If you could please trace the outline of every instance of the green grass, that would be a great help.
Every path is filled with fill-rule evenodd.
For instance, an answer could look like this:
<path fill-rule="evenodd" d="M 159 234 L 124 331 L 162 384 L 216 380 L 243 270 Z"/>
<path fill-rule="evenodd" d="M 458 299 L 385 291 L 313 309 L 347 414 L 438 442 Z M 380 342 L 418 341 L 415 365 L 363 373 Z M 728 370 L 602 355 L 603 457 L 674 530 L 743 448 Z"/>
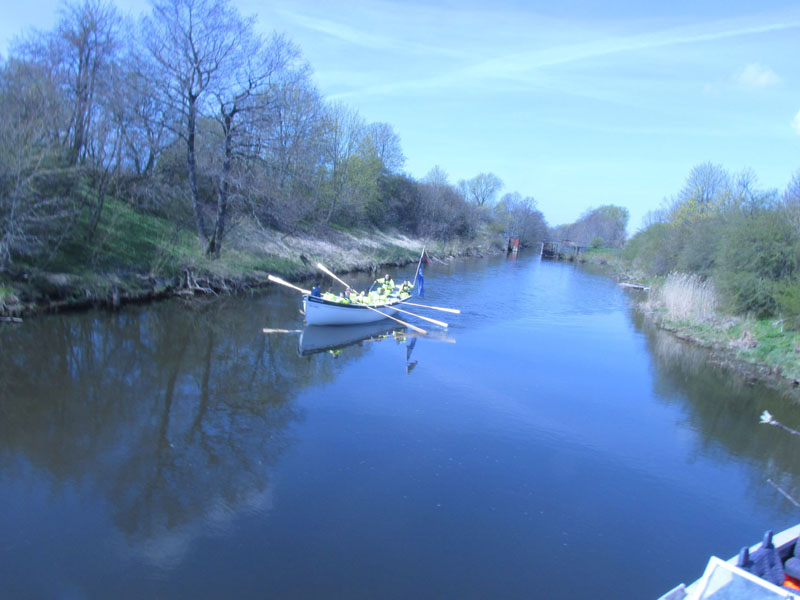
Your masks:
<path fill-rule="evenodd" d="M 228 279 L 233 279 L 249 273 L 257 272 L 290 275 L 302 271 L 304 265 L 298 260 L 293 260 L 286 258 L 267 255 L 255 255 L 231 248 L 223 251 L 221 257 L 216 259 L 203 255 L 195 256 L 191 267 L 219 278 Z"/>
<path fill-rule="evenodd" d="M 0 306 L 6 305 L 8 300 L 15 297 L 15 292 L 13 288 L 4 284 L 0 283 Z"/>
<path fill-rule="evenodd" d="M 65 244 L 46 266 L 47 270 L 84 275 L 88 273 L 118 270 L 122 269 L 167 276 L 176 275 L 184 265 L 193 263 L 203 253 L 199 242 L 194 234 L 158 217 L 137 212 L 127 204 L 109 197 L 105 204 L 103 213 L 94 236 L 88 241 L 89 214 L 82 215 L 72 239 Z"/>
<path fill-rule="evenodd" d="M 795 331 L 786 331 L 782 329 L 780 324 L 771 319 L 765 319 L 749 323 L 749 330 L 758 344 L 754 348 L 741 350 L 740 355 L 745 358 L 757 362 L 780 367 L 784 374 L 793 378 L 800 378 L 800 334 Z"/>
<path fill-rule="evenodd" d="M 377 262 L 384 263 L 409 262 L 418 259 L 419 255 L 418 251 L 413 251 L 398 245 L 391 244 L 381 248 L 376 252 L 375 259 Z"/>
<path fill-rule="evenodd" d="M 578 257 L 578 261 L 590 264 L 602 265 L 613 270 L 616 274 L 621 274 L 625 273 L 628 267 L 621 257 L 620 249 L 611 248 L 590 248 L 580 253 Z"/>
<path fill-rule="evenodd" d="M 782 375 L 791 379 L 800 379 L 800 332 L 782 329 L 781 324 L 771 319 L 754 320 L 750 318 L 744 319 L 721 315 L 701 322 L 683 319 L 679 320 L 670 320 L 666 318 L 666 313 L 657 313 L 662 326 L 684 338 L 688 338 L 702 345 L 726 351 L 746 362 L 765 366 L 772 370 L 779 369 Z"/>

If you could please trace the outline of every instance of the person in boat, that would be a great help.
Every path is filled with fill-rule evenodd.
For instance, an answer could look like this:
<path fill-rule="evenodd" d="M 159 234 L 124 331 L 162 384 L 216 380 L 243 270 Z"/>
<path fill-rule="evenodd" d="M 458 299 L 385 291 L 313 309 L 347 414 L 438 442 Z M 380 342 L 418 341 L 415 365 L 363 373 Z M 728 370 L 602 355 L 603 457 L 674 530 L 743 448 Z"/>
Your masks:
<path fill-rule="evenodd" d="M 321 297 L 321 291 L 318 283 L 315 283 L 312 288 L 311 292 L 311 296 L 316 297 Z"/>
<path fill-rule="evenodd" d="M 390 295 L 394 290 L 395 285 L 393 279 L 392 280 L 387 273 L 384 277 L 383 291 L 386 296 Z"/>
<path fill-rule="evenodd" d="M 349 297 L 352 303 L 357 304 L 364 304 L 367 302 L 366 298 L 363 293 L 364 292 L 354 290 L 348 287 L 349 293 Z"/>
<path fill-rule="evenodd" d="M 379 293 L 383 295 L 388 295 L 393 291 L 394 287 L 394 282 L 387 273 L 384 277 L 376 279 L 372 286 L 370 288 L 371 290 L 375 289 Z"/>

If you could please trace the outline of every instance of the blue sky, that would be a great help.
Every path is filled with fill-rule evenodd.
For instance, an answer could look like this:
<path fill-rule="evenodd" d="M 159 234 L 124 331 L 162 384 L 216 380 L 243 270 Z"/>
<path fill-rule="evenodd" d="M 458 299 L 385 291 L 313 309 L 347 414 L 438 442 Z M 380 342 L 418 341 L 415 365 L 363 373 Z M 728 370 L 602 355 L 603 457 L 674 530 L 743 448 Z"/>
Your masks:
<path fill-rule="evenodd" d="M 370 1 L 324 2 L 308 0 L 235 0 L 243 14 L 257 14 L 260 29 L 282 31 L 301 46 L 323 94 L 358 109 L 366 120 L 389 122 L 402 139 L 407 172 L 420 179 L 436 164 L 448 173 L 452 182 L 488 171 L 500 176 L 507 190 L 535 197 L 550 225 L 574 221 L 585 209 L 611 203 L 627 207 L 631 214 L 630 231 L 638 229 L 645 213 L 660 206 L 664 198 L 678 193 L 692 166 L 709 160 L 732 171 L 753 168 L 763 188 L 784 188 L 800 164 L 800 5 L 796 2 L 604 2 L 568 0 L 559 3 Z M 0 30 L 0 49 L 15 34 L 31 26 L 50 28 L 55 20 L 56 0 L 38 0 L 5 8 Z M 143 0 L 118 0 L 117 6 L 137 16 L 147 7 Z"/>

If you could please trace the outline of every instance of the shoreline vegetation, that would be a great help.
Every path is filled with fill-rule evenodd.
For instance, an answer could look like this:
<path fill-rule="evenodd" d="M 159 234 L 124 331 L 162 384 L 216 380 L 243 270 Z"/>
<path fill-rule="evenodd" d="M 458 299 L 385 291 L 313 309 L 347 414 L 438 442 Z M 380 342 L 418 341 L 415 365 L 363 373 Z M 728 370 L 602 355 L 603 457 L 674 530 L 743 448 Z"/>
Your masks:
<path fill-rule="evenodd" d="M 106 273 L 91 266 L 64 265 L 65 269 L 60 271 L 37 268 L 19 268 L 0 277 L 0 319 L 6 322 L 19 322 L 22 318 L 47 313 L 86 309 L 96 307 L 115 309 L 123 305 L 179 297 L 186 298 L 248 292 L 271 285 L 267 275 L 272 274 L 302 282 L 320 277 L 314 264 L 321 262 L 337 272 L 377 272 L 387 267 L 398 267 L 417 262 L 421 248 L 426 246 L 429 256 L 436 261 L 445 261 L 456 257 L 479 256 L 504 252 L 504 245 L 487 237 L 467 240 L 435 241 L 425 240 L 400 233 L 371 230 L 349 231 L 329 229 L 312 237 L 287 236 L 275 231 L 252 229 L 247 235 L 242 234 L 220 259 L 208 258 L 193 236 L 186 237 L 186 247 L 154 246 L 148 250 L 154 261 L 148 269 L 118 268 Z"/>
<path fill-rule="evenodd" d="M 592 249 L 578 255 L 577 261 L 585 265 L 597 266 L 606 275 L 612 277 L 630 290 L 639 311 L 656 327 L 667 332 L 676 338 L 709 350 L 709 362 L 727 369 L 740 377 L 745 384 L 751 385 L 759 382 L 800 401 L 800 335 L 793 320 L 732 314 L 726 311 L 712 282 L 697 275 L 675 272 L 662 276 L 648 276 L 631 268 L 619 249 Z"/>

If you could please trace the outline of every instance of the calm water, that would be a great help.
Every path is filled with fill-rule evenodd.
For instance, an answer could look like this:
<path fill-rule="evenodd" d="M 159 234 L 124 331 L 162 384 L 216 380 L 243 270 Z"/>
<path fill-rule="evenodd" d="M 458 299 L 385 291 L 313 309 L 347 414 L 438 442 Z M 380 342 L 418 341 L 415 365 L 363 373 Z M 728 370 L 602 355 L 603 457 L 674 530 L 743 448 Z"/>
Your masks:
<path fill-rule="evenodd" d="M 543 262 L 523 254 L 517 261 L 501 258 L 461 261 L 426 269 L 426 302 L 462 308 L 462 315 L 430 314 L 453 323 L 448 332 L 417 339 L 399 334 L 328 350 L 313 332 L 263 334 L 261 328 L 302 329 L 298 295 L 287 290 L 190 306 L 175 302 L 106 312 L 47 317 L 0 330 L 0 598 L 649 598 L 700 575 L 709 553 L 729 557 L 769 528 L 782 529 L 798 521 L 798 512 L 765 481 L 770 477 L 800 497 L 799 441 L 757 422 L 764 408 L 788 424 L 800 426 L 796 408 L 765 389 L 740 385 L 728 372 L 706 365 L 703 353 L 648 328 L 631 309 L 631 299 L 610 280 L 566 264 Z M 390 273 L 406 278 L 414 266 Z"/>

